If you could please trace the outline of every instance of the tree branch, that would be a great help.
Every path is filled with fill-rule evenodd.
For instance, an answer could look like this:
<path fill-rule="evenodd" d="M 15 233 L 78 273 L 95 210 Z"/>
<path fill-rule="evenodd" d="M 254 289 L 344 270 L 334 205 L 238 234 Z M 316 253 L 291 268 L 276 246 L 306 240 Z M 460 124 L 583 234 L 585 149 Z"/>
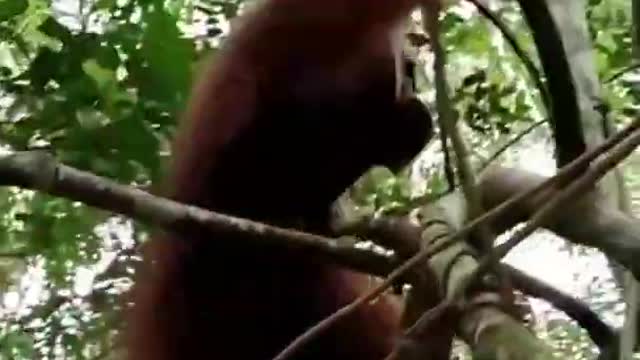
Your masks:
<path fill-rule="evenodd" d="M 640 131 L 636 131 L 627 138 L 611 149 L 610 153 L 601 159 L 596 161 L 586 170 L 584 174 L 570 184 L 558 194 L 544 204 L 531 218 L 527 224 L 504 243 L 495 247 L 493 255 L 499 258 L 503 257 L 523 240 L 531 234 L 544 223 L 547 222 L 557 215 L 560 206 L 566 203 L 570 200 L 574 200 L 581 194 L 585 193 L 592 187 L 605 175 L 622 161 L 640 145 Z M 615 258 L 633 272 L 636 278 L 640 278 L 640 267 L 634 264 L 633 257 L 640 254 L 627 254 L 623 257 L 619 256 Z"/>
<path fill-rule="evenodd" d="M 347 238 L 335 239 L 247 220 L 179 203 L 165 198 L 157 197 L 138 189 L 121 185 L 107 179 L 60 164 L 51 155 L 41 152 L 20 152 L 0 157 L 0 185 L 15 185 L 82 202 L 88 205 L 111 210 L 130 217 L 156 225 L 169 231 L 179 232 L 184 229 L 203 227 L 210 231 L 241 232 L 250 235 L 247 240 L 279 246 L 285 245 L 290 248 L 309 253 L 324 260 L 357 270 L 383 276 L 391 270 L 388 256 L 355 246 L 357 240 Z"/>
<path fill-rule="evenodd" d="M 125 187 L 83 172 L 58 164 L 49 156 L 35 151 L 15 154 L 0 158 L 0 177 L 4 185 L 20 185 L 38 190 L 44 190 L 51 194 L 88 202 L 92 205 L 121 212 L 126 215 L 141 218 L 150 218 L 151 222 L 161 224 L 172 224 L 178 210 L 188 213 L 194 209 L 183 205 L 176 204 L 168 200 L 155 197 L 140 190 Z M 375 258 L 364 263 L 377 264 L 371 267 L 359 266 L 364 262 L 342 264 L 383 276 L 399 263 L 396 258 L 364 250 L 355 250 L 349 247 L 335 246 L 337 240 L 295 232 L 295 238 L 287 238 L 290 230 L 281 229 L 272 240 L 280 246 L 293 243 L 295 247 L 314 253 L 318 248 L 320 253 L 327 254 L 343 253 L 337 259 L 350 259 L 354 257 L 353 252 L 359 256 Z M 235 222 L 228 231 L 240 231 L 260 237 L 262 224 L 232 218 Z M 581 161 L 588 161 L 598 153 L 606 151 L 611 144 L 604 144 L 604 148 L 599 148 L 583 157 Z M 637 127 L 637 122 L 616 136 L 610 143 L 624 136 Z M 571 167 L 561 170 L 557 176 L 572 176 Z M 47 309 L 58 308 L 61 299 L 55 298 L 56 305 L 47 306 Z M 154 220 L 153 216 L 160 214 L 160 220 Z M 502 208 L 502 212 L 509 211 L 509 206 Z M 228 218 L 223 216 L 216 221 L 223 221 Z M 209 224 L 215 228 L 216 219 Z M 202 217 L 195 217 L 192 221 L 197 221 Z M 249 224 L 246 228 L 237 225 L 246 225 L 245 222 Z M 205 213 L 200 216 L 207 216 L 208 212 L 201 210 Z M 547 184 L 556 183 L 548 180 Z M 499 216 L 493 209 L 494 216 Z M 578 162 L 574 166 L 581 167 Z M 535 188 L 545 188 L 541 185 Z M 490 220 L 491 216 L 483 220 Z M 213 213 L 214 217 L 220 214 Z M 316 244 L 309 245 L 310 241 Z"/>
<path fill-rule="evenodd" d="M 29 323 L 37 319 L 46 319 L 50 316 L 63 305 L 72 301 L 78 297 L 72 295 L 64 295 L 57 293 L 53 293 L 45 303 L 34 307 L 31 312 L 31 313 L 19 319 L 19 324 L 23 327 L 28 326 Z M 105 269 L 95 276 L 94 283 L 98 282 L 101 279 L 113 278 L 117 276 L 121 273 L 119 263 L 118 256 L 116 256 Z M 108 287 L 98 289 L 94 287 L 89 293 L 81 297 L 83 299 L 94 305 L 99 297 L 103 296 L 105 291 L 111 286 L 106 286 Z M 132 255 L 133 251 L 132 249 L 124 249 L 119 255 Z"/>
<path fill-rule="evenodd" d="M 561 291 L 547 283 L 516 268 L 507 264 L 502 264 L 516 288 L 528 295 L 545 300 L 556 308 L 561 310 L 574 320 L 583 328 L 587 331 L 591 339 L 601 350 L 616 344 L 618 334 L 582 301 L 572 296 Z"/>
<path fill-rule="evenodd" d="M 534 123 L 510 140 L 486 160 L 481 166 L 480 171 L 485 169 L 494 161 L 498 158 L 504 153 L 512 146 L 518 142 L 523 138 L 534 130 L 548 121 L 548 119 L 544 119 L 538 121 Z"/>
<path fill-rule="evenodd" d="M 137 189 L 126 187 L 58 163 L 49 155 L 38 152 L 23 152 L 0 157 L 0 185 L 16 185 L 83 202 L 89 205 L 111 210 L 156 224 L 170 230 L 178 231 L 186 226 L 202 226 L 215 231 L 233 231 L 254 235 L 262 241 L 279 246 L 286 245 L 325 257 L 329 261 L 376 274 L 383 275 L 391 270 L 397 260 L 391 260 L 386 256 L 344 245 L 341 241 L 249 221 L 185 205 L 166 199 L 159 198 Z M 640 121 L 635 121 L 598 147 L 584 154 L 563 168 L 554 176 L 531 189 L 512 197 L 482 216 L 473 220 L 460 231 L 440 243 L 440 247 L 422 251 L 401 266 L 390 272 L 389 277 L 379 286 L 310 330 L 311 335 L 347 315 L 359 306 L 376 297 L 414 266 L 461 237 L 468 235 L 473 228 L 482 222 L 493 221 L 515 208 L 521 202 L 554 186 L 562 187 L 587 168 L 591 161 L 612 148 L 640 127 Z M 635 133 L 633 139 L 637 140 L 639 134 Z"/>
<path fill-rule="evenodd" d="M 616 80 L 630 72 L 640 69 L 640 63 L 633 63 L 619 70 L 606 79 L 605 78 L 604 83 L 610 83 L 616 81 Z"/>
<path fill-rule="evenodd" d="M 521 61 L 529 73 L 531 79 L 537 87 L 545 107 L 548 112 L 550 112 L 552 104 L 548 89 L 546 87 L 543 82 L 543 78 L 541 73 L 530 58 L 526 52 L 520 45 L 517 40 L 515 35 L 511 31 L 502 21 L 499 17 L 478 0 L 467 0 L 470 2 L 477 8 L 479 12 L 489 20 L 501 33 L 516 55 Z"/>
<path fill-rule="evenodd" d="M 536 297 L 547 301 L 556 308 L 565 313 L 587 331 L 591 339 L 599 348 L 604 349 L 608 346 L 616 344 L 617 334 L 615 330 L 608 325 L 582 301 L 563 292 L 544 281 L 528 274 L 508 264 L 500 263 L 501 269 L 509 278 L 515 288 L 530 296 Z M 353 230 L 366 237 L 372 238 L 381 245 L 393 249 L 403 258 L 408 258 L 416 254 L 420 250 L 421 229 L 418 223 L 410 221 L 408 216 L 388 216 L 384 217 L 375 217 L 359 223 Z M 444 206 L 453 209 L 456 205 Z"/>
<path fill-rule="evenodd" d="M 22 251 L 9 251 L 7 252 L 0 252 L 0 258 L 9 258 L 22 259 L 26 258 L 30 255 L 28 252 Z"/>
<path fill-rule="evenodd" d="M 583 153 L 564 167 L 560 169 L 556 175 L 539 185 L 512 197 L 496 207 L 471 221 L 459 231 L 445 238 L 435 246 L 423 249 L 392 271 L 382 283 L 359 297 L 351 303 L 346 305 L 328 317 L 319 322 L 289 344 L 274 360 L 283 360 L 288 358 L 317 336 L 337 322 L 351 314 L 361 306 L 378 297 L 403 275 L 436 253 L 446 248 L 459 239 L 468 235 L 478 225 L 493 221 L 503 214 L 516 207 L 517 204 L 554 186 L 562 187 L 579 175 L 588 167 L 591 162 L 605 152 L 615 147 L 622 141 L 631 135 L 636 135 L 633 139 L 640 138 L 640 134 L 636 131 L 640 125 L 640 121 L 636 120 L 626 128 L 613 136 L 596 148 Z M 483 259 L 487 265 L 480 266 L 481 271 L 498 255 L 502 254 L 505 250 L 509 250 L 508 246 L 503 246 Z M 553 207 L 546 206 L 543 213 L 536 213 L 539 220 L 547 220 L 547 214 L 557 210 Z M 565 201 L 566 195 L 554 197 Z M 557 206 L 562 202 L 557 200 L 552 203 Z M 520 240 L 516 238 L 508 245 Z M 575 191 L 573 188 L 569 195 L 573 195 Z M 519 231 L 520 236 L 526 233 Z M 424 317 L 430 316 L 428 311 Z M 583 187 L 584 180 L 579 187 Z M 623 264 L 629 264 L 628 260 Z"/>
<path fill-rule="evenodd" d="M 493 248 L 491 252 L 481 259 L 475 271 L 458 287 L 457 292 L 452 295 L 444 302 L 422 315 L 409 331 L 411 333 L 427 326 L 433 318 L 433 313 L 438 312 L 461 301 L 469 284 L 477 280 L 498 261 L 508 254 L 511 250 L 544 224 L 550 221 L 557 215 L 563 205 L 583 194 L 620 162 L 626 158 L 640 143 L 640 131 L 635 131 L 628 137 L 611 149 L 610 154 L 597 161 L 590 167 L 577 179 L 570 184 L 558 194 L 545 201 L 543 206 L 535 212 L 528 223 L 504 243 Z M 636 268 L 631 260 L 636 254 L 631 254 L 623 259 L 616 259 L 632 271 L 637 279 L 640 274 L 640 267 Z"/>
<path fill-rule="evenodd" d="M 556 158 L 559 167 L 563 166 L 585 152 L 586 146 L 581 121 L 580 110 L 575 83 L 573 79 L 567 53 L 563 42 L 562 35 L 550 10 L 546 0 L 517 0 L 531 30 L 544 71 L 551 99 L 551 126 L 556 144 L 560 144 L 564 146 L 556 146 Z"/>

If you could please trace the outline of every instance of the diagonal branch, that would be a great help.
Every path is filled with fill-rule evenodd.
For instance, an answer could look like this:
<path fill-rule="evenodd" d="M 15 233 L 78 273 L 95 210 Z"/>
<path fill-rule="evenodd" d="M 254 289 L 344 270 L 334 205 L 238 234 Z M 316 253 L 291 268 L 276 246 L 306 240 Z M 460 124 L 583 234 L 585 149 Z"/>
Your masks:
<path fill-rule="evenodd" d="M 486 6 L 478 0 L 467 0 L 470 2 L 477 8 L 479 12 L 489 20 L 501 33 L 516 55 L 521 61 L 528 72 L 531 79 L 537 87 L 545 107 L 547 111 L 551 111 L 551 106 L 552 104 L 548 89 L 543 82 L 543 76 L 531 59 L 527 53 L 518 42 L 516 36 L 499 17 L 495 14 Z"/>
<path fill-rule="evenodd" d="M 530 296 L 546 300 L 556 308 L 561 310 L 578 323 L 581 327 L 587 331 L 592 341 L 601 349 L 605 349 L 615 344 L 619 335 L 582 301 L 574 297 L 559 290 L 547 283 L 529 275 L 521 270 L 506 264 L 503 265 L 515 287 Z"/>
<path fill-rule="evenodd" d="M 640 69 L 640 63 L 633 63 L 619 70 L 604 80 L 604 83 L 610 83 L 615 81 L 622 77 L 630 72 L 636 71 L 636 70 Z"/>
<path fill-rule="evenodd" d="M 481 165 L 480 170 L 481 171 L 485 169 L 494 161 L 507 151 L 508 149 L 534 130 L 548 121 L 548 119 L 544 119 L 536 122 L 532 124 L 524 130 L 510 140 L 508 142 L 495 152 Z"/>
<path fill-rule="evenodd" d="M 635 131 L 628 137 L 611 149 L 610 154 L 602 159 L 596 161 L 586 170 L 584 174 L 569 185 L 564 190 L 544 204 L 531 218 L 529 222 L 512 236 L 509 240 L 494 249 L 493 256 L 500 258 L 504 257 L 505 255 L 544 223 L 551 221 L 553 217 L 557 215 L 562 205 L 570 200 L 574 200 L 595 185 L 598 181 L 627 157 L 640 145 L 640 131 Z M 640 278 L 640 268 L 634 265 L 632 254 L 628 256 L 617 260 L 631 270 L 636 278 Z"/>
<path fill-rule="evenodd" d="M 407 331 L 407 335 L 413 335 L 430 324 L 434 315 L 456 304 L 462 300 L 468 285 L 474 282 L 494 264 L 506 255 L 511 250 L 544 224 L 550 221 L 562 210 L 562 206 L 570 201 L 574 200 L 591 188 L 605 175 L 629 155 L 640 143 L 640 131 L 635 131 L 611 150 L 609 155 L 596 162 L 589 168 L 576 180 L 570 184 L 565 189 L 545 203 L 532 217 L 528 223 L 503 244 L 497 246 L 486 256 L 480 261 L 476 269 L 457 290 L 451 297 L 426 313 Z M 640 269 L 636 269 L 632 260 L 633 254 L 629 258 L 617 259 L 631 270 L 636 277 L 640 277 Z"/>
<path fill-rule="evenodd" d="M 499 216 L 515 208 L 518 203 L 555 186 L 562 187 L 579 175 L 587 168 L 591 162 L 605 152 L 610 150 L 632 134 L 639 135 L 636 131 L 640 125 L 640 120 L 636 120 L 627 127 L 607 140 L 598 147 L 582 154 L 567 165 L 559 170 L 557 174 L 534 188 L 516 195 L 489 211 L 471 221 L 459 231 L 444 239 L 436 246 L 423 249 L 389 274 L 383 282 L 358 298 L 340 309 L 330 316 L 321 321 L 299 336 L 274 358 L 274 360 L 282 360 L 287 359 L 320 334 L 337 322 L 348 316 L 362 306 L 378 297 L 403 275 L 411 270 L 416 266 L 461 238 L 467 236 L 478 225 L 496 220 Z M 487 262 L 496 256 L 486 257 Z M 545 220 L 547 215 L 542 216 L 537 214 Z M 504 246 L 500 251 L 505 250 Z"/>
<path fill-rule="evenodd" d="M 0 177 L 2 185 L 17 185 L 88 203 L 101 208 L 120 212 L 138 219 L 147 219 L 151 222 L 172 230 L 173 219 L 188 215 L 194 208 L 156 197 L 138 189 L 126 187 L 98 177 L 57 163 L 51 156 L 38 152 L 25 152 L 0 157 Z M 221 228 L 231 231 L 240 231 L 249 235 L 255 235 L 257 241 L 270 241 L 275 246 L 291 246 L 312 254 L 318 253 L 335 263 L 362 271 L 385 276 L 400 263 L 399 258 L 362 249 L 355 249 L 351 246 L 347 246 L 344 241 L 317 236 L 293 231 L 294 236 L 290 238 L 291 230 L 281 229 L 272 233 L 273 238 L 261 239 L 261 235 L 277 228 L 255 222 L 229 217 L 199 209 L 202 213 L 190 220 L 196 222 L 211 215 L 215 218 L 207 225 L 214 229 L 218 223 L 230 218 L 234 221 L 231 225 L 223 223 Z M 638 123 L 634 123 L 603 146 L 584 156 L 581 160 L 588 162 L 594 157 L 610 148 L 616 142 L 638 127 Z M 571 178 L 576 171 L 569 167 L 561 170 L 557 176 Z M 498 217 L 512 207 L 501 205 L 501 212 L 491 211 L 494 217 Z M 579 170 L 585 165 L 578 162 L 573 164 Z M 571 314 L 562 304 L 557 306 L 562 310 Z M 561 181 L 546 181 L 547 186 Z M 536 189 L 543 189 L 545 185 L 539 185 Z M 516 196 L 515 201 L 524 198 Z M 492 220 L 490 216 L 482 221 Z"/>

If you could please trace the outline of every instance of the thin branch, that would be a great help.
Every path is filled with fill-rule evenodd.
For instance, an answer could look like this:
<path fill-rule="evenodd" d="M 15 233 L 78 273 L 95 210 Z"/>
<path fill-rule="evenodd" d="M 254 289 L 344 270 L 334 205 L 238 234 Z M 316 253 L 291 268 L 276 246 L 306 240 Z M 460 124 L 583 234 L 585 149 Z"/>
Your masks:
<path fill-rule="evenodd" d="M 72 295 L 63 295 L 59 293 L 53 293 L 44 304 L 33 307 L 31 313 L 23 317 L 18 320 L 19 324 L 24 327 L 34 320 L 39 319 L 46 319 L 48 318 L 63 305 L 72 301 L 79 297 Z M 114 257 L 106 268 L 95 276 L 93 283 L 97 283 L 101 281 L 100 279 L 109 279 L 120 275 L 121 272 L 118 258 L 123 255 L 127 256 L 131 256 L 135 250 L 132 249 L 124 249 L 119 252 L 118 256 Z M 108 286 L 100 289 L 93 287 L 89 293 L 80 297 L 93 305 L 95 301 L 96 297 L 108 290 L 111 286 Z"/>
<path fill-rule="evenodd" d="M 7 252 L 0 252 L 0 258 L 8 258 L 23 259 L 29 257 L 31 254 L 25 251 L 11 251 Z"/>
<path fill-rule="evenodd" d="M 515 288 L 530 296 L 545 300 L 558 309 L 576 321 L 580 326 L 586 330 L 594 343 L 602 349 L 608 346 L 615 345 L 618 335 L 614 329 L 607 324 L 581 300 L 563 292 L 550 284 L 506 263 L 500 264 L 501 269 L 508 277 Z M 420 225 L 409 220 L 408 216 L 390 217 L 373 218 L 355 230 L 363 236 L 375 239 L 381 245 L 393 249 L 404 258 L 410 257 L 419 251 L 423 231 Z M 392 359 L 397 354 L 391 353 L 387 359 Z"/>
<path fill-rule="evenodd" d="M 533 214 L 528 223 L 503 244 L 496 246 L 492 254 L 497 258 L 502 258 L 511 250 L 543 224 L 558 215 L 558 211 L 562 209 L 559 206 L 571 200 L 576 200 L 577 196 L 584 193 L 596 184 L 605 175 L 633 152 L 640 144 L 640 131 L 634 131 L 632 134 L 610 150 L 609 154 L 603 158 L 594 162 L 591 167 L 588 167 L 583 175 L 570 184 L 558 194 L 548 201 L 543 204 L 540 209 Z M 634 272 L 633 264 L 623 264 L 629 267 L 636 277 L 640 277 L 640 268 Z"/>
<path fill-rule="evenodd" d="M 467 0 L 470 2 L 477 8 L 479 12 L 489 20 L 503 35 L 506 41 L 521 61 L 529 73 L 531 79 L 538 89 L 544 105 L 548 112 L 550 111 L 552 102 L 547 88 L 542 81 L 543 78 L 541 73 L 530 58 L 526 51 L 521 47 L 516 38 L 516 37 L 502 20 L 482 3 L 477 0 Z"/>
<path fill-rule="evenodd" d="M 63 305 L 72 299 L 72 297 L 60 295 L 61 294 L 52 294 L 45 303 L 34 307 L 28 315 L 23 317 L 18 320 L 19 325 L 22 327 L 26 327 L 33 321 L 37 319 L 46 319 Z"/>
<path fill-rule="evenodd" d="M 480 170 L 481 171 L 485 169 L 494 161 L 498 158 L 504 153 L 512 146 L 518 142 L 523 138 L 534 130 L 548 121 L 548 119 L 544 119 L 538 121 L 534 123 L 510 140 L 492 155 L 481 165 Z"/>
<path fill-rule="evenodd" d="M 476 178 L 468 157 L 469 152 L 468 147 L 457 126 L 453 108 L 449 94 L 449 88 L 446 76 L 446 52 L 441 43 L 439 15 L 441 10 L 439 3 L 435 5 L 423 5 L 421 9 L 423 27 L 426 33 L 430 36 L 435 59 L 433 65 L 435 77 L 436 99 L 440 129 L 451 142 L 452 148 L 456 161 L 456 168 L 462 191 L 467 203 L 468 214 L 472 218 L 479 216 L 484 212 L 481 202 L 481 196 L 476 186 Z M 488 250 L 493 244 L 495 237 L 486 224 L 480 224 L 476 232 L 479 240 L 477 248 L 483 250 Z"/>
<path fill-rule="evenodd" d="M 448 145 L 447 137 L 443 129 L 440 129 L 439 136 L 442 148 L 444 159 L 443 167 L 448 186 L 447 193 L 453 192 L 456 188 L 455 173 L 453 169 L 451 156 Z"/>
<path fill-rule="evenodd" d="M 516 37 L 502 20 L 488 8 L 483 4 L 477 0 L 468 0 L 477 8 L 480 13 L 488 19 L 503 35 L 506 41 L 521 61 L 527 70 L 531 79 L 537 87 L 545 107 L 548 112 L 551 108 L 551 102 L 548 90 L 542 80 L 542 75 L 525 50 L 519 44 Z M 504 153 L 513 145 L 536 128 L 548 121 L 548 119 L 544 119 L 533 124 L 515 137 L 496 152 L 481 166 L 481 170 L 485 169 L 488 165 Z"/>
<path fill-rule="evenodd" d="M 545 300 L 556 308 L 561 310 L 578 323 L 578 325 L 587 331 L 592 341 L 601 349 L 615 344 L 619 335 L 581 300 L 563 292 L 547 283 L 520 270 L 507 264 L 502 264 L 513 283 L 514 287 L 531 296 Z"/>
<path fill-rule="evenodd" d="M 640 63 L 634 63 L 632 64 L 627 66 L 619 70 L 615 73 L 603 81 L 606 83 L 604 84 L 613 82 L 623 76 L 630 72 L 640 69 Z"/>
<path fill-rule="evenodd" d="M 486 256 L 480 262 L 475 270 L 448 300 L 427 312 L 408 330 L 406 334 L 411 335 L 428 325 L 434 315 L 433 313 L 458 303 L 462 298 L 469 284 L 476 280 L 515 247 L 545 223 L 549 221 L 563 210 L 562 205 L 577 198 L 595 185 L 599 180 L 624 159 L 640 145 L 640 131 L 635 131 L 612 149 L 608 155 L 602 159 L 594 162 L 579 178 L 570 184 L 558 194 L 545 202 L 539 210 L 535 212 L 528 223 L 503 244 L 497 246 Z M 638 278 L 639 270 L 634 271 L 632 262 L 625 264 Z"/>
<path fill-rule="evenodd" d="M 599 146 L 589 151 L 583 153 L 558 171 L 556 175 L 529 190 L 524 191 L 510 198 L 494 208 L 469 222 L 462 229 L 439 242 L 437 247 L 423 249 L 392 271 L 382 283 L 343 307 L 328 317 L 319 322 L 291 342 L 274 360 L 282 360 L 287 359 L 334 324 L 353 313 L 361 306 L 373 300 L 382 294 L 406 273 L 436 253 L 442 250 L 461 238 L 468 235 L 475 227 L 482 223 L 490 223 L 503 214 L 515 208 L 519 203 L 544 190 L 556 186 L 563 186 L 584 171 L 594 159 L 615 146 L 640 127 L 640 121 L 636 120 L 624 129 L 610 138 Z"/>

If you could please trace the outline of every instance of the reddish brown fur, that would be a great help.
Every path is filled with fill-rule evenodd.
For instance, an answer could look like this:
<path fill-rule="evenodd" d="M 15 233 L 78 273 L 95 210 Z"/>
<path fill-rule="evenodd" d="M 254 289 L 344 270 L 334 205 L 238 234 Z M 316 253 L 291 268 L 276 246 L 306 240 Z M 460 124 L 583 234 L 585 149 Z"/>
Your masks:
<path fill-rule="evenodd" d="M 186 123 L 177 142 L 171 181 L 173 199 L 231 214 L 285 226 L 303 223 L 306 230 L 325 233 L 329 204 L 372 164 L 401 165 L 417 154 L 432 133 L 427 112 L 415 101 L 398 102 L 394 96 L 394 65 L 388 35 L 396 21 L 407 15 L 417 0 L 268 0 L 245 16 L 194 91 Z M 130 359 L 226 359 L 257 360 L 270 359 L 290 341 L 314 323 L 355 298 L 369 285 L 365 276 L 314 261 L 296 252 L 248 246 L 236 235 L 199 233 L 195 230 L 181 238 L 165 236 L 151 242 L 147 256 L 155 265 L 141 270 L 136 283 L 134 312 L 130 324 Z M 387 299 L 358 312 L 312 344 L 295 359 L 381 359 L 389 350 L 397 328 L 397 308 Z"/>

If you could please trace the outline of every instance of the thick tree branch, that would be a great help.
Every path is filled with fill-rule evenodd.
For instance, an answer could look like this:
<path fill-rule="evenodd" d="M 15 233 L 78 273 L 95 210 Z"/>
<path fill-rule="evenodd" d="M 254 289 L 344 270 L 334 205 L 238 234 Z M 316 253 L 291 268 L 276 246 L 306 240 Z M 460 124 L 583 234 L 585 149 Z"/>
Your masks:
<path fill-rule="evenodd" d="M 552 198 L 544 203 L 533 215 L 525 226 L 514 234 L 508 241 L 496 247 L 492 255 L 501 258 L 544 223 L 548 222 L 559 213 L 560 205 L 566 204 L 571 200 L 575 200 L 582 194 L 586 193 L 590 189 L 604 176 L 628 156 L 633 151 L 640 145 L 640 131 L 636 131 L 613 148 L 608 155 L 597 161 L 585 171 L 584 175 L 577 179 Z M 630 251 L 629 244 L 625 246 L 614 250 L 606 254 L 617 260 L 631 271 L 636 278 L 640 278 L 640 267 L 632 259 L 640 255 L 638 251 Z M 491 263 L 487 259 L 487 264 Z"/>
<path fill-rule="evenodd" d="M 518 0 L 532 33 L 545 74 L 551 99 L 551 125 L 556 143 L 564 146 L 556 146 L 557 161 L 559 166 L 563 166 L 579 156 L 586 148 L 581 122 L 580 111 L 576 90 L 562 36 L 551 13 L 546 0 Z"/>
<path fill-rule="evenodd" d="M 493 248 L 491 252 L 481 259 L 473 273 L 457 288 L 457 292 L 448 297 L 446 301 L 422 315 L 409 331 L 410 334 L 428 326 L 435 314 L 464 300 L 464 296 L 468 285 L 476 281 L 498 261 L 505 256 L 515 247 L 540 227 L 549 222 L 562 210 L 562 206 L 577 198 L 595 186 L 598 181 L 631 153 L 640 143 L 640 131 L 635 131 L 628 137 L 611 149 L 610 154 L 598 160 L 579 177 L 556 195 L 548 199 L 533 215 L 527 224 L 513 235 L 504 243 Z M 615 258 L 635 274 L 637 278 L 640 274 L 640 268 L 630 261 L 636 254 L 629 254 L 623 258 Z"/>
<path fill-rule="evenodd" d="M 34 151 L 14 153 L 0 158 L 0 185 L 15 185 L 82 202 L 88 205 L 117 212 L 121 214 L 154 224 L 169 231 L 179 231 L 186 228 L 204 227 L 213 231 L 240 232 L 250 235 L 249 240 L 296 249 L 331 262 L 360 271 L 383 276 L 391 270 L 388 256 L 355 246 L 356 240 L 347 238 L 335 239 L 269 225 L 222 214 L 155 196 L 141 190 L 121 185 L 109 180 L 60 164 L 49 154 Z"/>
<path fill-rule="evenodd" d="M 603 349 L 615 343 L 618 335 L 615 330 L 608 325 L 582 301 L 559 290 L 551 285 L 508 264 L 500 264 L 502 270 L 509 278 L 515 288 L 530 296 L 536 297 L 547 301 L 559 310 L 564 312 L 586 330 L 592 340 L 599 348 Z M 373 218 L 365 224 L 361 224 L 356 230 L 364 236 L 383 242 L 380 245 L 394 249 L 402 258 L 407 258 L 419 252 L 420 227 L 417 223 L 410 221 L 406 215 L 402 217 L 389 217 Z"/>
<path fill-rule="evenodd" d="M 406 299 L 402 322 L 405 328 L 411 327 L 422 314 L 435 307 L 444 311 L 430 312 L 432 316 L 426 327 L 421 327 L 415 332 L 409 331 L 404 340 L 387 359 L 444 359 L 433 351 L 435 341 L 451 342 L 451 338 L 443 339 L 441 335 L 455 331 L 475 350 L 485 348 L 494 354 L 500 352 L 498 349 L 506 349 L 510 353 L 518 354 L 518 358 L 528 358 L 529 354 L 524 354 L 522 349 L 528 349 L 532 346 L 539 347 L 543 352 L 545 347 L 532 334 L 525 329 L 523 324 L 510 316 L 506 311 L 510 309 L 507 298 L 498 288 L 485 283 L 480 283 L 467 293 L 469 301 L 473 305 L 461 309 L 439 306 L 439 299 L 448 299 L 457 292 L 460 286 L 464 286 L 466 279 L 478 265 L 473 249 L 468 242 L 462 241 L 437 254 L 425 264 L 420 266 L 419 270 L 426 281 L 414 283 Z M 459 207 L 446 205 L 465 202 L 460 196 L 447 198 L 442 202 L 425 206 L 420 209 L 420 225 L 421 235 L 416 241 L 420 249 L 431 247 L 461 226 Z M 496 331 L 521 334 L 506 345 L 493 342 L 490 334 Z"/>
<path fill-rule="evenodd" d="M 444 134 L 445 138 L 451 140 L 451 145 L 456 161 L 456 168 L 462 191 L 467 202 L 469 217 L 473 218 L 478 217 L 484 213 L 481 202 L 481 196 L 476 186 L 476 178 L 469 160 L 469 152 L 468 147 L 457 126 L 457 122 L 451 102 L 445 68 L 446 64 L 446 52 L 441 44 L 439 15 L 441 10 L 439 2 L 430 6 L 424 5 L 421 9 L 424 31 L 430 35 L 435 60 L 433 65 L 435 77 L 436 99 L 440 129 Z M 474 231 L 479 241 L 475 243 L 476 247 L 484 251 L 488 250 L 494 242 L 495 236 L 485 224 L 481 224 Z"/>
<path fill-rule="evenodd" d="M 590 193 L 581 200 L 570 203 L 565 206 L 562 213 L 552 222 L 545 225 L 547 229 L 572 242 L 597 248 L 616 259 L 627 258 L 626 263 L 632 262 L 632 254 L 640 253 L 640 223 L 604 202 L 598 193 Z M 494 167 L 482 177 L 483 201 L 487 206 L 494 206 L 531 187 L 543 184 L 546 177 L 522 170 L 499 167 Z M 547 200 L 540 196 L 535 196 L 521 202 L 508 213 L 496 220 L 493 224 L 499 231 L 509 229 L 519 222 L 526 221 Z"/>

